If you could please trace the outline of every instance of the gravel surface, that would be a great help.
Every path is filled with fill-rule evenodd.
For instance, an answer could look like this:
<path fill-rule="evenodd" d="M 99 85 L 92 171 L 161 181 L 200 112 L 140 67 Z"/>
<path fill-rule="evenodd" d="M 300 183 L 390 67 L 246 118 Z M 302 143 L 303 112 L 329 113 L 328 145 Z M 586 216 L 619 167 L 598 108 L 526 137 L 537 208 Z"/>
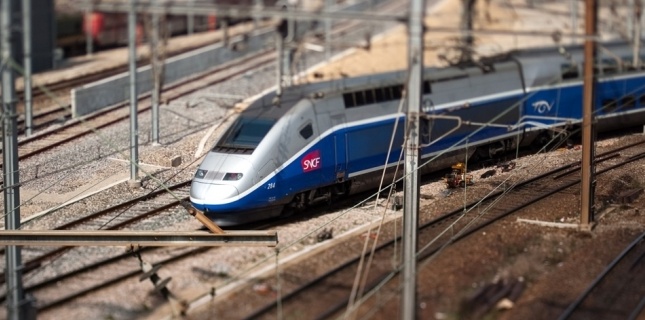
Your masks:
<path fill-rule="evenodd" d="M 420 284 L 425 319 L 445 319 L 457 313 L 461 302 L 479 287 L 499 277 L 511 278 L 524 277 L 528 287 L 514 309 L 498 316 L 509 319 L 541 318 L 535 316 L 553 301 L 571 299 L 634 234 L 645 229 L 644 214 L 634 215 L 634 209 L 644 207 L 640 199 L 630 207 L 622 208 L 604 216 L 592 234 L 582 234 L 569 230 L 554 230 L 510 221 L 489 232 L 481 239 L 449 247 L 430 267 L 432 275 L 424 275 L 430 282 Z M 199 162 L 195 155 L 205 134 L 231 112 L 235 100 L 222 97 L 221 94 L 250 97 L 273 85 L 274 69 L 270 67 L 206 89 L 162 107 L 160 127 L 162 131 L 160 145 L 150 145 L 150 113 L 139 116 L 142 187 L 138 188 L 122 183 L 24 224 L 25 229 L 47 229 L 78 217 L 144 194 L 158 187 L 158 180 L 168 184 L 191 178 Z M 273 271 L 276 261 L 286 261 L 290 256 L 325 244 L 318 244 L 316 237 L 323 229 L 332 229 L 335 239 L 351 232 L 364 233 L 370 222 L 400 217 L 400 212 L 385 209 L 382 198 L 377 207 L 373 200 L 357 208 L 310 217 L 299 222 L 276 227 L 280 242 L 279 248 L 216 248 L 182 263 L 165 266 L 159 271 L 162 277 L 171 276 L 170 290 L 179 298 L 188 300 L 216 289 L 219 297 L 232 288 L 237 278 L 253 281 L 263 267 Z M 25 220 L 33 215 L 64 203 L 98 183 L 108 184 L 116 176 L 126 180 L 129 176 L 129 123 L 125 121 L 84 139 L 21 162 L 21 219 Z M 88 296 L 40 314 L 39 319 L 59 319 L 71 316 L 88 319 L 106 319 L 161 318 L 171 314 L 173 305 L 168 305 L 149 283 L 132 278 L 113 288 L 104 289 L 98 296 Z M 428 182 L 421 187 L 423 219 L 427 219 L 497 186 L 502 179 L 516 177 L 528 170 L 533 174 L 580 158 L 580 150 L 570 149 L 516 160 L 516 170 L 486 179 L 479 179 L 467 195 L 447 193 L 442 182 Z M 78 248 L 63 259 L 54 261 L 26 279 L 24 283 L 33 283 L 44 278 L 88 263 L 95 257 L 123 252 L 123 248 Z M 535 210 L 532 217 L 546 221 L 576 223 L 578 196 L 574 193 L 554 199 Z M 510 27 L 520 24 L 525 28 L 545 25 L 544 16 L 521 5 L 512 10 L 505 3 L 524 4 L 520 1 L 498 3 L 491 1 L 496 7 L 492 26 L 502 26 L 501 17 L 510 17 Z M 165 215 L 152 228 L 156 230 L 191 230 L 201 226 L 182 210 Z M 433 23 L 452 25 L 457 16 L 456 1 L 443 1 L 439 10 L 432 12 Z M 391 57 L 373 62 L 365 59 L 359 63 L 372 67 L 366 72 L 385 71 L 380 68 L 399 68 L 400 59 Z M 643 165 L 634 164 L 618 177 L 628 174 L 634 178 L 633 183 L 643 186 Z M 599 178 L 597 195 L 616 187 L 617 176 Z M 517 44 L 517 38 L 489 43 L 485 36 L 478 40 L 487 47 L 506 48 Z M 395 307 L 373 317 L 385 319 L 398 317 Z M 215 130 L 204 143 L 206 150 L 213 144 L 219 131 Z M 178 167 L 169 167 L 169 161 L 179 155 L 183 163 Z M 385 48 L 401 47 L 406 44 L 400 37 Z M 549 16 L 549 26 L 556 26 L 568 17 L 558 19 Z M 320 62 L 321 56 L 308 55 L 307 64 Z M 598 148 L 621 142 L 614 139 L 600 142 Z M 337 66 L 324 71 L 327 78 L 333 76 Z M 25 255 L 33 254 L 40 249 L 24 249 Z M 143 256 L 144 260 L 154 262 L 155 256 Z M 347 64 L 357 64 L 349 55 Z M 547 320 L 555 316 L 551 313 L 544 313 Z M 473 171 L 477 178 L 484 171 Z M 550 2 L 542 7 L 556 6 Z M 628 139 L 643 139 L 637 135 Z M 536 17 L 544 19 L 540 25 Z"/>

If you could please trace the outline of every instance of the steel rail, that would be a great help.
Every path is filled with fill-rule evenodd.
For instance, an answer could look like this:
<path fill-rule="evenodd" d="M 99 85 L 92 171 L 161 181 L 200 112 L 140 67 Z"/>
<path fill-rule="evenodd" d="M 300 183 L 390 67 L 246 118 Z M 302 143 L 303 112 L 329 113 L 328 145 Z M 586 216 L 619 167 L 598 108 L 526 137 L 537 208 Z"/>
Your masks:
<path fill-rule="evenodd" d="M 639 249 L 643 251 L 645 237 L 645 233 L 642 233 L 621 252 L 598 276 L 587 288 L 584 292 L 578 296 L 576 300 L 569 305 L 560 316 L 558 319 L 563 320 L 570 319 L 576 311 L 580 309 L 584 301 L 591 295 L 594 290 L 599 287 L 600 283 L 616 270 L 621 263 L 626 263 L 627 256 L 635 252 Z M 643 308 L 643 304 L 639 303 L 634 309 L 632 314 L 638 315 Z M 635 259 L 636 263 L 642 259 L 643 255 L 641 251 L 641 255 Z M 637 285 L 644 285 L 640 281 Z M 612 292 L 612 296 L 618 293 Z M 594 312 L 600 312 L 598 309 Z"/>
<path fill-rule="evenodd" d="M 167 189 L 161 189 L 116 205 L 90 214 L 55 228 L 52 230 L 70 230 L 90 221 L 114 212 L 129 208 L 137 204 L 157 197 L 166 193 Z M 67 247 L 62 247 L 43 254 L 24 263 L 23 264 L 23 274 L 27 274 L 43 265 L 47 261 L 60 256 L 72 248 Z M 169 204 L 161 208 L 155 208 L 149 212 L 138 215 L 111 227 L 106 228 L 105 230 L 119 230 L 129 225 L 168 208 Z M 190 184 L 190 180 L 166 187 L 170 191 L 185 187 Z M 4 283 L 5 279 L 4 270 L 0 275 L 0 284 Z M 170 208 L 172 204 L 179 205 L 181 200 L 186 200 L 185 198 L 171 203 Z M 1 248 L 0 253 L 4 255 L 4 248 Z M 0 301 L 5 298 L 3 296 Z"/>
<path fill-rule="evenodd" d="M 576 177 L 563 182 L 558 186 L 542 193 L 521 203 L 516 203 L 493 217 L 487 216 L 485 220 L 454 237 L 449 238 L 446 243 L 423 252 L 419 252 L 417 261 L 428 259 L 447 245 L 461 240 L 489 225 L 536 202 L 575 185 L 579 183 L 580 179 Z M 279 302 L 284 309 L 289 300 L 295 299 L 311 288 L 326 281 L 344 270 L 350 269 L 358 263 L 362 257 L 360 255 L 341 264 L 329 271 L 282 296 L 280 302 L 273 300 L 244 318 L 249 319 L 258 318 L 276 308 Z M 480 205 L 480 201 L 491 202 L 506 194 L 509 190 L 503 190 L 487 196 L 480 200 L 474 201 L 466 205 L 466 208 L 462 207 L 422 225 L 418 230 L 429 230 L 434 227 L 442 225 L 461 216 L 466 212 Z M 565 171 L 574 172 L 569 169 L 577 164 L 573 163 L 552 170 L 521 182 L 514 186 L 511 192 L 515 192 L 529 185 L 550 179 L 555 174 Z M 335 315 L 347 306 L 349 295 L 338 298 L 338 302 L 316 317 L 318 319 L 324 319 Z M 365 291 L 369 291 L 381 285 L 383 281 L 397 275 L 400 270 L 396 269 L 374 277 L 365 287 Z M 598 175 L 620 166 L 645 158 L 645 153 L 627 159 L 619 164 L 597 171 Z M 400 237 L 391 240 L 377 246 L 376 251 L 381 251 L 391 247 L 396 243 L 400 243 Z M 612 150 L 596 157 L 610 155 L 616 151 Z M 645 142 L 638 142 L 629 146 L 636 146 L 641 145 Z M 604 160 L 614 159 L 614 156 L 606 157 Z M 549 186 L 554 182 L 545 182 L 544 185 Z M 626 146 L 619 149 L 624 150 Z"/>

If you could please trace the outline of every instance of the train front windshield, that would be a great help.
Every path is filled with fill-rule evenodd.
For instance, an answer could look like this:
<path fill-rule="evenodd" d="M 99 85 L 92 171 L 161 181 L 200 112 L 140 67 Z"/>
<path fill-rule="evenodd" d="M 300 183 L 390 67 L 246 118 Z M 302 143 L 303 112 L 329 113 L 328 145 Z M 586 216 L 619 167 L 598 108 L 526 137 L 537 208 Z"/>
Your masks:
<path fill-rule="evenodd" d="M 221 148 L 230 148 L 255 149 L 264 137 L 276 122 L 274 119 L 251 118 L 240 117 L 236 121 L 230 128 L 214 149 Z"/>

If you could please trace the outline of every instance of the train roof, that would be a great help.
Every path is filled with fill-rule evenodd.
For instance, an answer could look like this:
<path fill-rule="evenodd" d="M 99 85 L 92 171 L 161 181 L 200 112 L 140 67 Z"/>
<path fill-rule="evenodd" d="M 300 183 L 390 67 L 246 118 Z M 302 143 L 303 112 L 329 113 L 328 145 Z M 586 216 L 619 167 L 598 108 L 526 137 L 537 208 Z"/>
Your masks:
<path fill-rule="evenodd" d="M 278 99 L 275 91 L 271 91 L 266 93 L 250 103 L 243 113 L 244 116 L 251 117 L 260 117 L 270 119 L 277 119 L 283 116 L 287 112 L 299 101 L 304 98 L 320 99 L 329 96 L 337 96 L 349 91 L 380 87 L 384 86 L 404 84 L 407 75 L 407 71 L 395 71 L 355 77 L 349 77 L 340 79 L 297 85 L 285 88 L 284 87 L 282 96 Z M 482 74 L 482 70 L 478 68 L 461 68 L 453 67 L 441 68 L 431 67 L 424 69 L 425 79 L 439 82 L 456 78 L 465 77 L 469 76 L 474 73 Z"/>
<path fill-rule="evenodd" d="M 582 65 L 584 61 L 584 45 L 566 45 L 559 47 L 553 46 L 528 50 L 511 52 L 510 56 L 522 65 L 526 86 L 530 87 L 551 84 L 562 80 L 566 78 L 565 74 L 578 75 L 582 73 Z M 618 70 L 618 65 L 629 66 L 633 58 L 633 47 L 624 41 L 610 41 L 598 43 L 596 57 L 596 64 L 599 70 L 611 68 Z M 645 57 L 642 53 L 641 58 Z"/>
<path fill-rule="evenodd" d="M 479 63 L 464 64 L 441 68 L 431 67 L 424 69 L 424 80 L 438 82 L 496 72 L 510 68 L 517 68 L 517 63 L 521 64 L 527 86 L 533 86 L 561 80 L 562 67 L 573 62 L 581 63 L 583 56 L 583 45 L 558 47 L 554 46 L 514 51 L 503 54 L 482 59 Z M 407 78 L 407 71 L 402 70 L 389 72 L 297 85 L 283 89 L 283 93 L 277 104 L 276 91 L 270 91 L 252 102 L 243 113 L 245 116 L 258 117 L 277 120 L 287 112 L 299 101 L 304 98 L 318 99 L 327 96 L 338 96 L 345 92 L 375 88 L 391 85 L 404 85 Z M 599 43 L 598 57 L 600 61 L 611 60 L 617 57 L 627 57 L 632 55 L 632 47 L 623 41 Z"/>

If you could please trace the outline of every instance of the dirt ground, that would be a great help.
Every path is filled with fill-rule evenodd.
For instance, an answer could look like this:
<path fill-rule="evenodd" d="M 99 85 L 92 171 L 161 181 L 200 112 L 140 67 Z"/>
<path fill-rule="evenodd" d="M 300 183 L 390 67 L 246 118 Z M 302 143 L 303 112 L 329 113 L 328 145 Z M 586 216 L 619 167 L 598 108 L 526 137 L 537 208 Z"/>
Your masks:
<path fill-rule="evenodd" d="M 496 281 L 522 281 L 524 289 L 516 301 L 505 311 L 494 310 L 486 314 L 470 315 L 475 319 L 554 319 L 593 281 L 601 270 L 628 244 L 645 229 L 645 201 L 641 197 L 629 206 L 611 209 L 607 214 L 597 216 L 594 231 L 588 232 L 564 228 L 552 228 L 509 221 L 497 225 L 472 241 L 466 241 L 449 247 L 441 256 L 419 272 L 419 300 L 422 306 L 421 319 L 457 319 L 465 317 L 461 305 L 481 287 Z M 558 34 L 571 34 L 572 24 L 569 2 L 507 0 L 478 1 L 475 29 L 514 31 L 503 34 L 478 34 L 475 39 L 476 57 L 519 48 L 554 45 Z M 324 79 L 336 78 L 343 74 L 351 76 L 405 69 L 407 64 L 407 37 L 403 26 L 374 42 L 369 51 L 359 49 L 319 70 Z M 460 34 L 453 32 L 433 32 L 433 27 L 442 30 L 457 29 L 461 10 L 460 1 L 442 1 L 427 12 L 425 41 L 426 47 L 424 61 L 427 66 L 445 66 L 447 62 L 459 58 L 460 52 L 455 49 Z M 580 191 L 571 191 L 540 203 L 525 214 L 539 221 L 577 223 L 579 217 Z M 599 12 L 601 36 L 605 39 L 619 36 L 625 29 L 624 20 L 604 8 Z M 634 169 L 641 173 L 644 165 L 638 164 L 598 180 L 597 194 L 607 194 L 622 174 L 632 175 L 639 186 L 645 185 L 644 175 L 633 175 Z M 583 33 L 583 2 L 579 2 L 575 32 Z M 375 318 L 399 318 L 398 308 L 392 308 Z M 559 41 L 568 44 L 579 40 L 563 37 Z M 431 209 L 422 205 L 422 211 Z"/>
<path fill-rule="evenodd" d="M 579 39 L 565 36 L 572 33 L 572 20 L 569 3 L 550 1 L 489 0 L 477 2 L 473 29 L 479 31 L 474 38 L 475 50 L 474 57 L 490 55 L 516 49 L 532 47 L 550 46 L 555 44 L 554 35 L 561 34 L 560 43 L 569 45 L 573 41 L 581 43 Z M 407 30 L 405 26 L 401 26 L 374 40 L 369 50 L 358 49 L 316 70 L 325 76 L 318 78 L 323 80 L 348 76 L 355 76 L 403 69 L 407 68 Z M 461 1 L 443 0 L 427 9 L 425 22 L 426 28 L 424 39 L 425 49 L 424 64 L 428 66 L 447 66 L 449 61 L 454 61 L 460 57 L 461 51 L 457 50 L 461 38 L 460 29 Z M 610 38 L 625 26 L 619 26 L 620 18 L 613 19 L 606 9 L 601 9 L 600 14 L 602 20 L 612 28 L 600 28 L 603 38 Z M 576 22 L 578 34 L 583 32 L 583 17 L 584 9 L 580 1 Z M 311 75 L 308 81 L 317 81 Z"/>

